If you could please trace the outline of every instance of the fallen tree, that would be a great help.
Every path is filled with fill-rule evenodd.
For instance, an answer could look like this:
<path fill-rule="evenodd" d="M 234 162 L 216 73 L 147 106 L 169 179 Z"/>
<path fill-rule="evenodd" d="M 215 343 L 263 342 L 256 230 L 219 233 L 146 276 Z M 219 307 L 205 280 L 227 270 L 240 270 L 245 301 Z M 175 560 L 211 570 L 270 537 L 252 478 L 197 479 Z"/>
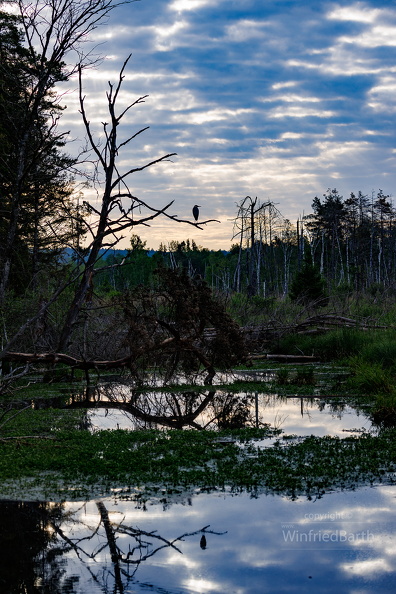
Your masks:
<path fill-rule="evenodd" d="M 190 278 L 185 270 L 164 269 L 158 270 L 159 286 L 154 290 L 143 287 L 116 297 L 112 303 L 112 308 L 116 311 L 110 331 L 114 349 L 111 354 L 122 352 L 120 357 L 102 359 L 94 358 L 79 345 L 79 337 L 71 349 L 71 353 L 55 352 L 23 352 L 9 351 L 3 354 L 3 361 L 27 364 L 39 364 L 54 368 L 59 363 L 73 369 L 90 370 L 127 369 L 138 385 L 146 383 L 154 371 L 167 384 L 179 374 L 195 376 L 205 374 L 204 383 L 208 385 L 212 383 L 217 370 L 228 370 L 248 357 L 243 334 L 240 328 L 227 313 L 223 305 L 213 297 L 211 290 L 203 280 Z M 206 334 L 205 329 L 210 325 L 216 331 Z M 105 327 L 103 333 L 109 332 Z"/>
<path fill-rule="evenodd" d="M 391 329 L 395 329 L 395 327 L 390 325 L 384 325 L 371 321 L 356 319 L 335 314 L 321 314 L 306 318 L 305 320 L 291 324 L 284 324 L 272 321 L 266 324 L 244 327 L 243 331 L 249 344 L 257 344 L 262 346 L 282 337 L 288 334 L 299 334 L 303 335 L 312 334 L 322 334 L 338 328 L 353 328 L 365 331 L 372 329 L 384 330 Z"/>

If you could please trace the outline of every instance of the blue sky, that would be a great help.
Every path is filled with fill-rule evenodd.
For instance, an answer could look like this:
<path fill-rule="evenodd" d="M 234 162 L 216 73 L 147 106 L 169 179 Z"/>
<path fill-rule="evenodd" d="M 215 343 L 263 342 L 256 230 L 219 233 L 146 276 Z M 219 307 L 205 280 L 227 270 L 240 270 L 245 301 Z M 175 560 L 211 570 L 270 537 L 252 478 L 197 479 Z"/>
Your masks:
<path fill-rule="evenodd" d="M 394 119 L 396 108 L 396 6 L 395 1 L 334 2 L 287 0 L 143 0 L 115 9 L 106 25 L 95 31 L 95 41 L 105 59 L 98 68 L 85 73 L 86 106 L 91 123 L 99 127 L 105 117 L 107 81 L 116 82 L 121 63 L 131 52 L 119 108 L 143 95 L 148 95 L 145 103 L 137 106 L 128 114 L 121 132 L 127 135 L 143 126 L 151 127 L 120 155 L 120 166 L 137 165 L 170 152 L 178 153 L 171 161 L 134 175 L 130 185 L 135 195 L 159 207 L 174 199 L 173 213 L 190 219 L 193 204 L 201 204 L 202 217 L 220 219 L 201 231 L 189 226 L 158 220 L 148 229 L 134 228 L 151 248 L 162 242 L 192 238 L 201 246 L 226 250 L 231 244 L 236 205 L 247 195 L 273 201 L 284 216 L 294 222 L 299 216 L 311 212 L 312 199 L 335 187 L 345 197 L 360 190 L 369 195 L 381 188 L 385 194 L 393 194 L 395 186 L 396 152 Z M 68 107 L 62 125 L 72 127 L 73 135 L 82 138 L 84 129 L 78 124 L 76 92 L 63 98 Z"/>

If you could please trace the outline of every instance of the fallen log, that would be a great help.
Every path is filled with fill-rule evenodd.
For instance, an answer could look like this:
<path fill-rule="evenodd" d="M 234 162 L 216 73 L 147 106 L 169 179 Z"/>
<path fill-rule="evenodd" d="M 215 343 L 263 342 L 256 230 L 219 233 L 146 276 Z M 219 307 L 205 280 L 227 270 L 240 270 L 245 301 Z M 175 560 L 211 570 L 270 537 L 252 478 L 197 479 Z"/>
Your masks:
<path fill-rule="evenodd" d="M 243 327 L 241 329 L 248 341 L 259 343 L 261 347 L 275 339 L 288 334 L 312 335 L 325 333 L 338 328 L 355 328 L 363 331 L 374 330 L 395 330 L 396 327 L 391 325 L 383 325 L 373 322 L 356 320 L 348 317 L 332 314 L 323 314 L 310 317 L 298 323 L 292 324 L 271 324 L 254 327 Z"/>
<path fill-rule="evenodd" d="M 305 362 L 319 362 L 320 358 L 316 356 L 295 355 L 279 354 L 264 354 L 260 355 L 251 355 L 247 358 L 250 360 L 269 360 L 281 362 L 290 362 L 294 363 Z"/>
<path fill-rule="evenodd" d="M 273 354 L 268 354 L 266 358 L 269 360 L 281 362 L 290 362 L 294 363 L 299 362 L 316 362 L 320 361 L 320 358 L 316 356 L 302 355 L 295 355 Z"/>
<path fill-rule="evenodd" d="M 131 361 L 131 357 L 129 356 L 116 360 L 112 360 L 108 361 L 104 360 L 97 361 L 87 360 L 81 360 L 71 356 L 61 353 L 30 353 L 8 352 L 2 359 L 9 362 L 40 363 L 51 364 L 62 363 L 70 367 L 77 369 L 89 370 L 90 369 L 102 369 L 121 368 L 130 365 Z"/>

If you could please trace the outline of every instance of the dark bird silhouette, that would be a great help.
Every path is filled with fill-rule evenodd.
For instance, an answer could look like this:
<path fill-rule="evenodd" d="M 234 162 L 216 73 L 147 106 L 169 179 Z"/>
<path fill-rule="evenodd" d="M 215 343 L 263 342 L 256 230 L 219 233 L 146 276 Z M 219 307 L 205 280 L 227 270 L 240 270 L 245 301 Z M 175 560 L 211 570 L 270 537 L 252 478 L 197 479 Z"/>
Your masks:
<path fill-rule="evenodd" d="M 202 550 L 206 549 L 207 545 L 207 543 L 205 535 L 202 535 L 202 536 L 200 540 L 200 546 Z"/>
<path fill-rule="evenodd" d="M 193 209 L 192 210 L 194 218 L 197 221 L 199 217 L 199 211 L 200 205 L 194 205 Z"/>

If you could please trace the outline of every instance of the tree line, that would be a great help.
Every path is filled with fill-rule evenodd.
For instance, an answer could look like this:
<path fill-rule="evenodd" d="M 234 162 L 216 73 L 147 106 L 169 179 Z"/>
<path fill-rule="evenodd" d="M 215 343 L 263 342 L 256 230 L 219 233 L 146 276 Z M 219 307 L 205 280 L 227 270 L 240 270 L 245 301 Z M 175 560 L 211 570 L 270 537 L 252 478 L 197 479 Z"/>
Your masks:
<path fill-rule="evenodd" d="M 88 0 L 77 3 L 72 0 L 10 0 L 0 12 L 0 268 L 1 358 L 17 347 L 39 352 L 68 353 L 83 360 L 93 355 L 91 344 L 98 338 L 99 326 L 117 327 L 121 336 L 122 323 L 134 310 L 140 325 L 150 327 L 160 344 L 181 345 L 188 326 L 177 329 L 170 317 L 181 311 L 182 285 L 189 282 L 197 304 L 208 287 L 220 294 L 241 293 L 250 297 L 306 299 L 324 301 L 326 294 L 340 287 L 359 292 L 374 286 L 392 288 L 395 284 L 395 211 L 390 197 L 380 190 L 369 198 L 360 192 L 345 199 L 334 189 L 329 189 L 322 198 L 314 197 L 311 213 L 293 223 L 283 216 L 275 203 L 246 196 L 237 205 L 230 250 L 209 250 L 189 240 L 162 244 L 154 254 L 138 236 L 138 226 L 148 226 L 159 217 L 201 229 L 213 220 L 183 220 L 172 213 L 172 201 L 157 208 L 134 195 L 130 188 L 132 176 L 145 169 L 166 162 L 176 154 L 154 155 L 150 160 L 122 167 L 119 156 L 126 147 L 138 141 L 146 127 L 131 132 L 125 124 L 126 115 L 148 99 L 139 95 L 126 106 L 120 100 L 130 57 L 126 57 L 116 80 L 109 83 L 104 100 L 108 118 L 96 129 L 90 121 L 84 88 L 84 69 L 97 65 L 87 44 L 91 32 L 107 20 L 113 10 L 126 1 Z M 88 144 L 77 158 L 67 154 L 68 134 L 60 131 L 59 124 L 64 109 L 58 85 L 69 81 L 73 75 L 77 75 L 80 115 Z M 94 185 L 100 199 L 99 204 L 83 199 L 82 186 Z M 153 306 L 149 313 L 129 295 L 121 304 L 120 295 L 133 291 Z M 209 321 L 202 308 L 195 334 L 188 341 L 198 340 Z M 131 235 L 130 248 L 122 255 L 115 251 L 122 233 Z M 118 298 L 118 319 L 103 313 L 105 307 L 116 307 L 112 298 Z M 196 355 L 210 367 L 213 361 L 203 351 Z M 192 323 L 196 306 L 192 304 L 184 319 Z M 230 319 L 217 312 L 216 317 L 220 326 Z M 157 292 L 157 301 L 148 298 L 148 290 Z M 146 336 L 147 349 L 155 350 L 150 337 Z M 175 295 L 170 297 L 168 287 L 173 286 Z M 172 282 L 166 270 L 175 272 Z M 166 278 L 167 288 L 159 286 Z"/>
<path fill-rule="evenodd" d="M 237 212 L 234 222 L 234 242 L 229 250 L 210 250 L 196 244 L 193 240 L 175 241 L 160 244 L 158 251 L 148 250 L 137 234 L 133 236 L 127 254 L 111 253 L 106 260 L 107 268 L 98 278 L 98 286 L 104 291 L 122 291 L 138 285 L 153 283 L 153 271 L 160 265 L 188 270 L 190 275 L 200 275 L 215 291 L 244 293 L 250 296 L 304 298 L 303 280 L 308 296 L 315 296 L 315 291 L 310 292 L 307 283 L 314 284 L 317 296 L 337 290 L 360 292 L 375 288 L 393 289 L 396 285 L 396 212 L 390 196 L 380 190 L 369 197 L 360 191 L 345 198 L 335 189 L 329 189 L 321 198 L 315 197 L 312 203 L 312 212 L 299 219 L 294 225 L 284 216 L 273 202 L 262 202 L 257 198 L 245 197 L 237 206 Z"/>

